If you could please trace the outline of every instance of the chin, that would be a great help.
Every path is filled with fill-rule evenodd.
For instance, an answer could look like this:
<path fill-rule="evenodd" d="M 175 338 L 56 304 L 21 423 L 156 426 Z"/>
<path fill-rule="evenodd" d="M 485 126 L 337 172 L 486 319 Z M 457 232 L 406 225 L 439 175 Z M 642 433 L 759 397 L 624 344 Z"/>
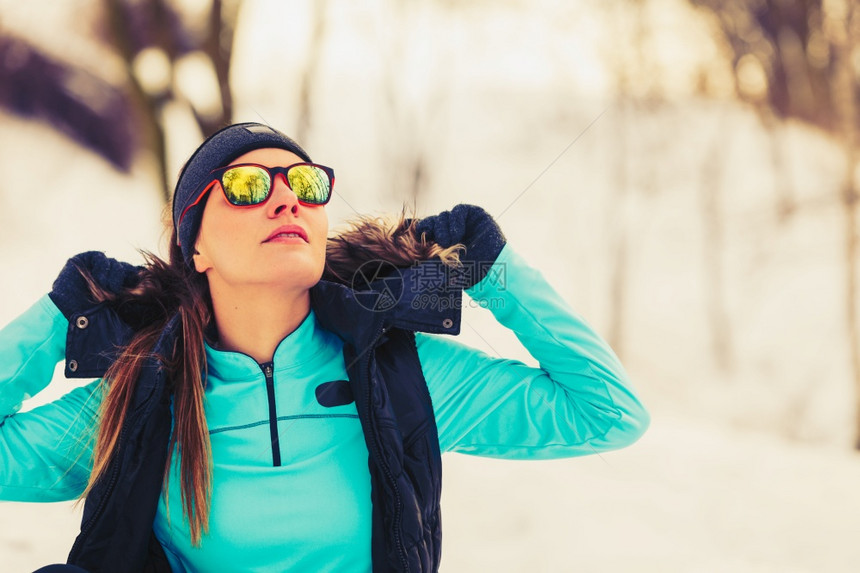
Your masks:
<path fill-rule="evenodd" d="M 277 272 L 273 269 L 270 275 L 273 282 L 287 286 L 303 286 L 308 289 L 314 286 L 321 278 L 324 270 L 322 265 L 290 265 L 278 270 Z"/>

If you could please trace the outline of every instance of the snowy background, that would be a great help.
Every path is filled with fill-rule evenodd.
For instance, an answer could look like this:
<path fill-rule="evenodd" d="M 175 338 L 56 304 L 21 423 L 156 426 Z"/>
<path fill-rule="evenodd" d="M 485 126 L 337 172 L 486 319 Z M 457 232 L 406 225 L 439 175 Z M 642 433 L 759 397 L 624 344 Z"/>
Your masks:
<path fill-rule="evenodd" d="M 496 216 L 507 237 L 614 346 L 652 415 L 652 427 L 636 445 L 618 452 L 577 459 L 524 463 L 449 455 L 445 459 L 443 571 L 848 572 L 860 569 L 860 457 L 853 447 L 857 397 L 852 383 L 844 306 L 844 215 L 838 199 L 845 159 L 836 140 L 800 123 L 782 122 L 767 131 L 754 110 L 730 97 L 725 67 L 706 18 L 679 0 L 652 0 L 645 11 L 613 10 L 598 2 L 346 2 L 328 1 L 326 37 L 316 65 L 312 120 L 302 143 L 316 160 L 336 168 L 338 184 L 328 212 L 333 227 L 356 212 L 387 213 L 414 199 L 421 214 L 431 214 L 463 202 L 481 205 Z M 6 324 L 47 291 L 66 258 L 92 248 L 129 261 L 140 262 L 138 248 L 164 253 L 163 208 L 152 157 L 140 153 L 126 174 L 41 121 L 0 112 L 0 324 Z M 294 134 L 300 102 L 295 71 L 310 50 L 311 2 L 248 1 L 238 13 L 232 73 L 235 121 L 263 121 Z M 81 515 L 71 504 L 1 504 L 0 509 L 0 570 L 18 572 L 65 560 Z M 13 31 L 51 53 L 112 70 L 75 22 L 92 7 L 92 0 L 62 2 L 0 0 L 0 32 Z M 466 308 L 460 340 L 493 354 L 535 362 L 487 310 Z M 201 140 L 186 107 L 170 106 L 169 162 L 173 174 Z M 650 26 L 647 67 L 624 49 L 643 17 Z M 402 165 L 418 155 L 424 167 L 422 185 L 408 194 Z M 59 374 L 26 408 L 59 397 L 73 386 Z M 787 186 L 796 208 L 786 218 L 776 206 Z M 644 92 L 660 76 L 659 98 Z M 184 9 L 197 10 L 206 1 L 183 0 Z M 710 79 L 706 95 L 700 88 L 703 73 Z"/>

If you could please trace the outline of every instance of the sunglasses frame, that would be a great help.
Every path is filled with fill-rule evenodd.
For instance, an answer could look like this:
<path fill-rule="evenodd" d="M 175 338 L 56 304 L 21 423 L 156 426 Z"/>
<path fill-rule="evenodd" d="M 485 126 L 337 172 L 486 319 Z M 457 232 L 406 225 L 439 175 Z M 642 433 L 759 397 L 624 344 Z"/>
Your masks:
<path fill-rule="evenodd" d="M 220 187 L 225 198 L 230 205 L 237 208 L 244 208 L 257 207 L 263 205 L 270 199 L 277 175 L 281 173 L 287 186 L 292 192 L 292 188 L 290 184 L 288 174 L 291 169 L 301 166 L 312 166 L 321 170 L 329 177 L 329 193 L 325 201 L 321 203 L 312 203 L 304 201 L 296 195 L 299 203 L 310 207 L 323 206 L 329 202 L 333 194 L 335 179 L 334 169 L 320 164 L 309 162 L 301 162 L 284 167 L 271 167 L 255 163 L 244 163 L 230 165 L 214 169 L 210 172 L 211 180 L 206 184 L 193 202 L 185 208 L 177 223 L 177 229 L 181 226 L 182 221 L 187 212 L 201 201 L 217 182 Z M 259 167 L 266 171 L 270 178 L 270 185 L 265 197 L 261 202 L 244 205 L 237 205 L 231 201 L 224 188 L 223 175 L 231 169 L 246 166 Z"/>

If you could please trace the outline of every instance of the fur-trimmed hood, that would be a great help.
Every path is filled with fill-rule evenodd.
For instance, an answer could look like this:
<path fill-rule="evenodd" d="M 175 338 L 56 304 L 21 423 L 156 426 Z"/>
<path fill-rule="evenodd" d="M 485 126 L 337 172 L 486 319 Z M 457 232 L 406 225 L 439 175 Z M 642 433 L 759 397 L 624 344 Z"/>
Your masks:
<path fill-rule="evenodd" d="M 398 267 L 408 267 L 418 262 L 435 258 L 439 259 L 447 266 L 455 266 L 459 264 L 459 251 L 463 249 L 463 245 L 456 245 L 446 248 L 417 235 L 415 227 L 419 219 L 407 217 L 404 210 L 398 215 L 384 215 L 380 216 L 360 215 L 348 221 L 343 228 L 336 230 L 329 236 L 326 251 L 326 264 L 322 279 L 342 284 L 349 285 L 357 269 L 369 261 L 384 261 Z"/>

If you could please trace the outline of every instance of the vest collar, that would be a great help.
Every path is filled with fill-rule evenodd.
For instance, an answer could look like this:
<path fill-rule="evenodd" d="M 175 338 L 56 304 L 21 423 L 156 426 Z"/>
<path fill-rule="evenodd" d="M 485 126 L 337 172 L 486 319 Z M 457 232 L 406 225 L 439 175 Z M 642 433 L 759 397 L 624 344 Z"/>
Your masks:
<path fill-rule="evenodd" d="M 364 264 L 355 277 L 381 277 L 370 280 L 354 280 L 351 286 L 321 279 L 311 290 L 311 305 L 321 325 L 355 346 L 363 346 L 384 330 L 393 327 L 422 332 L 457 335 L 460 331 L 462 296 L 462 289 L 439 282 L 445 275 L 439 273 L 442 264 L 437 260 L 430 259 L 405 268 L 399 268 L 387 263 L 380 263 L 378 268 L 366 268 Z"/>

